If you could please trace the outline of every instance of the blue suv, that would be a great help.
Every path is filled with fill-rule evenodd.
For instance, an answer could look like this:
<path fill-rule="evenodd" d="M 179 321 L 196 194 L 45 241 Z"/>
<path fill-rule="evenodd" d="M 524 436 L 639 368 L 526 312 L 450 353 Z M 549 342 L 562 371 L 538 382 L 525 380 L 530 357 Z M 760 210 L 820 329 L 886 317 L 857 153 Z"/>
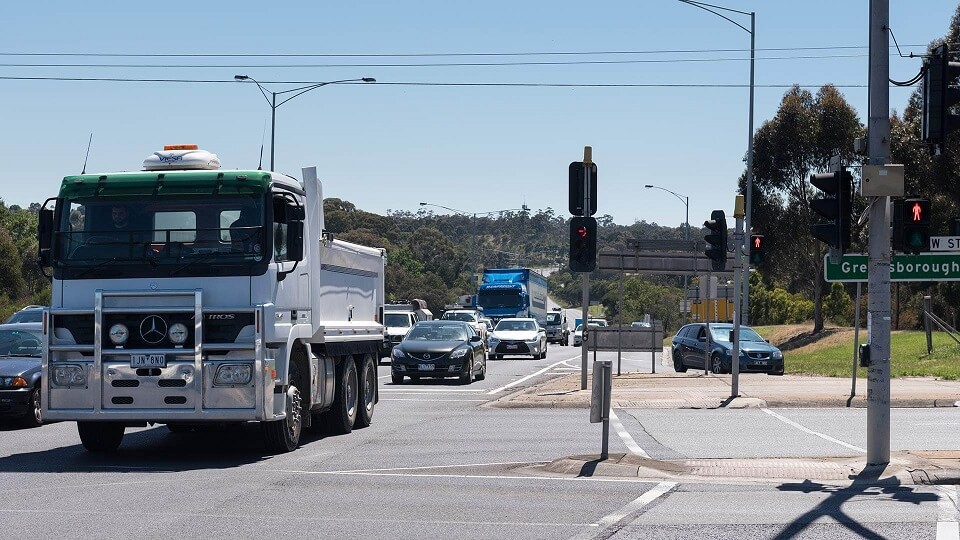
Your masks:
<path fill-rule="evenodd" d="M 784 372 L 784 360 L 782 352 L 765 340 L 750 327 L 740 326 L 740 348 L 739 369 L 740 373 L 751 372 L 763 372 L 781 376 Z M 673 339 L 671 349 L 675 371 L 684 372 L 689 368 L 703 369 L 706 356 L 706 333 L 707 323 L 696 323 L 683 326 Z M 710 368 L 715 373 L 730 373 L 732 364 L 732 335 L 733 325 L 729 323 L 710 323 Z"/>

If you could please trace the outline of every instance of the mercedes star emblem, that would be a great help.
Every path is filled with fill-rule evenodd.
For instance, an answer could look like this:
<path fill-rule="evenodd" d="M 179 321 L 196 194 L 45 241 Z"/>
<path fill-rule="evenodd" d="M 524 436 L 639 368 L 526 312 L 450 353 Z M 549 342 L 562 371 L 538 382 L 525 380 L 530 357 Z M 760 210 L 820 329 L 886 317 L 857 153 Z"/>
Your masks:
<path fill-rule="evenodd" d="M 151 315 L 144 318 L 139 327 L 141 337 L 147 344 L 158 344 L 163 340 L 167 332 L 167 324 L 159 315 Z"/>

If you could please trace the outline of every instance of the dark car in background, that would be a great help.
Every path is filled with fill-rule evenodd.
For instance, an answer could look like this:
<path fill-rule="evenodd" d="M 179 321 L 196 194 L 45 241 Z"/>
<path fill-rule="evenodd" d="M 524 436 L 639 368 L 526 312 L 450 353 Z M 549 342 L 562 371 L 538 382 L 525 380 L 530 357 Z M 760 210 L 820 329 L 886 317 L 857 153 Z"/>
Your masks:
<path fill-rule="evenodd" d="M 782 352 L 776 347 L 770 344 L 751 328 L 747 326 L 740 326 L 740 346 L 739 369 L 740 373 L 759 372 L 777 375 L 784 374 L 784 360 Z M 683 326 L 672 340 L 671 349 L 675 371 L 683 372 L 690 368 L 704 369 L 707 343 L 706 323 L 696 323 Z M 710 323 L 710 369 L 715 373 L 729 373 L 732 368 L 732 347 L 731 336 L 734 325 L 727 323 Z"/>
<path fill-rule="evenodd" d="M 17 323 L 0 325 L 0 417 L 16 419 L 29 426 L 38 426 L 42 424 L 40 384 L 41 370 L 42 340 L 40 323 Z"/>
<path fill-rule="evenodd" d="M 391 356 L 391 376 L 393 384 L 401 384 L 406 376 L 415 381 L 423 377 L 435 378 L 458 377 L 463 384 L 470 384 L 474 379 L 483 380 L 486 374 L 486 347 L 482 338 L 471 323 L 461 321 L 442 320 L 420 321 L 413 326 L 400 343 L 394 346 Z"/>

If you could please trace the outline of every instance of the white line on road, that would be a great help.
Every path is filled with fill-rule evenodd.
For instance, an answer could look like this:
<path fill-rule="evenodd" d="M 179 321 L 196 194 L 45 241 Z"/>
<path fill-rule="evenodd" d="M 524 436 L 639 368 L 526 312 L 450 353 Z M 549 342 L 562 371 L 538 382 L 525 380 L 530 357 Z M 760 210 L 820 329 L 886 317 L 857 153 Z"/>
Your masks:
<path fill-rule="evenodd" d="M 399 388 L 381 388 L 380 392 L 399 393 L 440 393 L 461 392 L 476 393 L 486 391 L 483 389 L 467 389 L 427 388 L 405 387 Z"/>
<path fill-rule="evenodd" d="M 960 523 L 957 522 L 957 505 L 958 497 L 956 485 L 944 485 L 936 487 L 939 492 L 938 505 L 939 509 L 938 516 L 936 540 L 956 540 L 960 539 Z"/>
<path fill-rule="evenodd" d="M 380 401 L 405 401 L 428 402 L 484 402 L 489 401 L 484 399 L 444 399 L 422 398 L 381 398 Z"/>
<path fill-rule="evenodd" d="M 608 530 L 619 522 L 638 511 L 658 498 L 668 493 L 678 485 L 676 482 L 661 482 L 648 491 L 619 509 L 603 517 L 593 524 L 600 530 L 594 528 L 584 530 L 570 540 L 591 540 L 597 538 L 609 538 Z"/>
<path fill-rule="evenodd" d="M 776 418 L 781 421 L 798 429 L 804 432 L 845 447 L 860 453 L 866 453 L 866 450 L 860 447 L 853 445 L 819 432 L 814 431 L 775 412 L 766 408 L 761 408 L 762 411 Z"/>
<path fill-rule="evenodd" d="M 416 478 L 421 479 L 453 478 L 460 479 L 499 480 L 522 480 L 545 481 L 580 482 L 623 483 L 630 483 L 649 484 L 651 480 L 626 477 L 621 478 L 611 477 L 585 477 L 563 476 L 539 476 L 505 475 L 457 474 L 410 473 L 402 472 L 354 472 L 287 470 L 279 470 L 263 470 L 267 472 L 290 474 L 318 475 L 361 476 L 390 477 Z"/>
<path fill-rule="evenodd" d="M 532 462 L 495 462 L 477 463 L 461 464 L 441 465 L 425 466 L 403 467 L 386 468 L 364 469 L 342 470 L 334 472 L 345 473 L 381 472 L 394 471 L 405 471 L 428 470 L 451 468 L 479 467 L 486 466 L 519 465 L 538 465 L 548 463 L 548 461 L 534 461 Z"/>
<path fill-rule="evenodd" d="M 635 441 L 630 434 L 625 428 L 611 407 L 609 414 L 611 423 L 619 436 L 630 452 L 636 455 L 647 458 L 650 457 Z"/>
<path fill-rule="evenodd" d="M 554 363 L 536 372 L 523 377 L 517 380 L 495 389 L 487 393 L 492 395 L 517 385 L 531 378 L 541 374 L 565 362 L 575 359 L 576 357 L 571 358 Z"/>

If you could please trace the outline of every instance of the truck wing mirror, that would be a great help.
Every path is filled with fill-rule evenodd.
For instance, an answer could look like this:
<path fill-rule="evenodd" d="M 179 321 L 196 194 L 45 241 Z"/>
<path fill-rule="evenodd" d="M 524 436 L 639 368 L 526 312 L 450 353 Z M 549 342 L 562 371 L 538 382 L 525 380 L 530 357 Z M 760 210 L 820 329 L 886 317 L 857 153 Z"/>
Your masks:
<path fill-rule="evenodd" d="M 54 225 L 54 212 L 52 209 L 42 208 L 39 213 L 38 230 L 38 264 L 41 268 L 52 266 L 52 255 L 51 250 L 53 237 L 52 236 Z"/>

